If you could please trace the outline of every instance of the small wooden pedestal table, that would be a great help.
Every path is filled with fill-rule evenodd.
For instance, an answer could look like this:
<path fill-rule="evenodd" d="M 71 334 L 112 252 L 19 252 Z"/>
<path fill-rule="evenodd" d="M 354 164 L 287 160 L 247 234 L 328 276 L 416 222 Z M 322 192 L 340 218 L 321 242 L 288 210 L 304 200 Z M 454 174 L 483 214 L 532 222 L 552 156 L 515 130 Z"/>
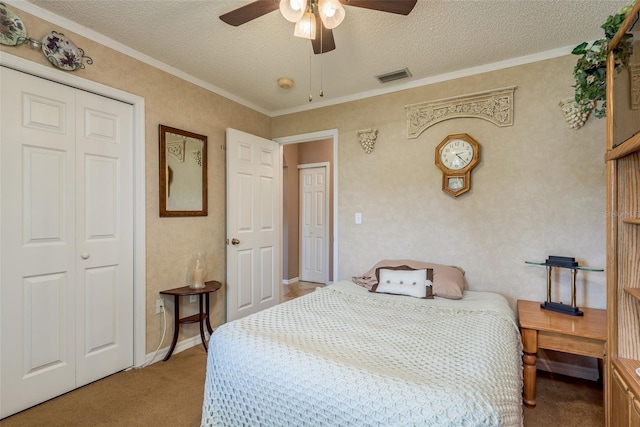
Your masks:
<path fill-rule="evenodd" d="M 524 354 L 523 359 L 523 371 L 524 383 L 523 402 L 528 407 L 535 407 L 536 375 L 536 356 L 538 349 L 546 349 L 579 355 L 598 358 L 600 372 L 605 351 L 606 337 L 606 310 L 583 308 L 584 316 L 573 316 L 542 309 L 539 302 L 518 300 L 517 305 Z"/>
<path fill-rule="evenodd" d="M 197 289 L 193 289 L 187 286 L 161 291 L 160 294 L 169 295 L 174 296 L 174 333 L 172 342 L 169 350 L 163 360 L 166 361 L 170 358 L 175 348 L 177 342 L 179 329 L 180 324 L 194 323 L 198 322 L 200 327 L 200 333 L 203 345 L 206 352 L 208 350 L 204 332 L 204 326 L 205 324 L 210 335 L 213 331 L 210 322 L 210 311 L 209 294 L 218 291 L 221 287 L 221 283 L 217 281 L 207 281 L 204 288 Z M 199 299 L 199 313 L 183 318 L 179 318 L 179 298 L 182 296 L 191 296 L 198 295 Z"/>

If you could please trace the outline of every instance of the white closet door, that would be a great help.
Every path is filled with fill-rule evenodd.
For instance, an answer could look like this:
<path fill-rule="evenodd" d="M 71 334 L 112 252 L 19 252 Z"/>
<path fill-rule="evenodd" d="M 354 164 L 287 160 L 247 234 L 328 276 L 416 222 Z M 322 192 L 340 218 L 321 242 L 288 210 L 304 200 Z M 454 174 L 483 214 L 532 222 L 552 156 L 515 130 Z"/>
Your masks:
<path fill-rule="evenodd" d="M 123 191 L 123 187 L 131 184 L 131 141 L 122 144 L 128 152 L 124 159 L 112 152 L 95 150 L 95 141 L 113 134 L 113 118 L 122 113 L 117 111 L 108 113 L 86 100 L 84 96 L 102 98 L 0 66 L 1 112 L 0 158 L 1 195 L 0 340 L 0 419 L 71 390 L 91 378 L 96 379 L 132 365 L 132 216 L 131 190 Z M 107 354 L 126 341 L 127 363 L 115 357 L 89 359 L 92 355 Z M 118 245 L 122 255 L 118 260 L 103 255 L 104 246 Z M 131 133 L 131 122 L 116 120 L 117 134 Z M 113 243 L 126 234 L 129 244 Z M 120 317 L 130 324 L 125 327 L 120 326 Z M 126 267 L 119 263 L 126 257 Z M 127 303 L 118 299 L 126 295 Z M 87 370 L 85 364 L 96 364 Z"/>
<path fill-rule="evenodd" d="M 81 386 L 133 365 L 133 223 L 132 106 L 82 91 L 76 91 L 76 243 L 76 271 L 77 287 L 76 295 L 77 355 L 76 386 Z"/>
<path fill-rule="evenodd" d="M 0 71 L 2 124 L 1 131 L 1 192 L 2 196 L 1 231 L 1 312 L 2 362 L 0 371 L 2 416 L 13 413 L 59 394 L 72 390 L 75 386 L 75 327 L 73 314 L 75 306 L 75 114 L 75 90 L 1 67 Z"/>

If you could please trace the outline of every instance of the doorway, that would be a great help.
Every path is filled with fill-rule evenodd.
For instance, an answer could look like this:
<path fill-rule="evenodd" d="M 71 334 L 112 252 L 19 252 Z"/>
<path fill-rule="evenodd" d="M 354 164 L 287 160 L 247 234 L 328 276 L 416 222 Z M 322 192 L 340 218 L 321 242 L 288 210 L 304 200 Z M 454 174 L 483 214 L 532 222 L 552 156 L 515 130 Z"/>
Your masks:
<path fill-rule="evenodd" d="M 328 273 L 325 285 L 338 280 L 338 267 L 337 186 L 338 182 L 337 159 L 338 133 L 337 129 L 321 131 L 273 139 L 282 145 L 283 185 L 282 278 L 285 285 L 298 282 L 300 278 L 300 229 L 299 218 L 300 206 L 298 165 L 313 163 L 328 162 L 328 182 L 329 187 L 328 202 L 329 215 L 328 222 Z"/>

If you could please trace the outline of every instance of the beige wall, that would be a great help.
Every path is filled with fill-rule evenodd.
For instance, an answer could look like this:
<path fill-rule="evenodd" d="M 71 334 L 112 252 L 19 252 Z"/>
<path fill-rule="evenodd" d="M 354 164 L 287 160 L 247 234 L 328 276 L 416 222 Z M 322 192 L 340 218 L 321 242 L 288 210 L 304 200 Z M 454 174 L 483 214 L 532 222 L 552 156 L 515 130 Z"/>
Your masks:
<path fill-rule="evenodd" d="M 225 138 L 225 128 L 231 127 L 263 137 L 270 137 L 270 118 L 167 73 L 14 8 L 28 30 L 28 36 L 39 39 L 53 29 L 63 33 L 93 59 L 94 63 L 74 74 L 145 98 L 146 200 L 146 348 L 149 353 L 157 347 L 162 331 L 162 316 L 155 314 L 155 301 L 162 290 L 184 285 L 187 266 L 191 254 L 199 251 L 205 253 L 206 269 L 205 279 L 225 282 Z M 208 136 L 208 216 L 195 218 L 159 218 L 159 209 L 158 124 L 166 125 Z M 25 46 L 14 47 L 0 45 L 0 50 L 43 64 L 49 64 L 44 55 Z M 225 291 L 220 291 L 211 298 L 212 323 L 214 327 L 225 321 Z M 197 325 L 182 325 L 180 340 L 199 334 Z M 173 303 L 167 299 L 168 333 L 163 346 L 170 344 Z M 184 315 L 197 311 L 196 305 L 185 302 L 181 309 Z"/>
<path fill-rule="evenodd" d="M 155 314 L 155 301 L 160 290 L 181 285 L 191 252 L 206 252 L 207 279 L 225 280 L 225 153 L 225 128 L 231 127 L 264 137 L 273 138 L 335 128 L 339 129 L 338 165 L 339 185 L 338 225 L 339 229 L 339 280 L 363 273 L 379 260 L 387 258 L 409 258 L 463 266 L 470 289 L 500 292 L 514 304 L 516 299 L 544 300 L 545 294 L 545 269 L 525 265 L 524 260 L 542 260 L 549 254 L 574 256 L 587 266 L 605 266 L 605 233 L 604 120 L 591 119 L 579 132 L 567 128 L 557 103 L 572 93 L 571 78 L 575 58 L 569 56 L 277 118 L 272 119 L 162 71 L 21 11 L 17 12 L 33 37 L 39 37 L 54 29 L 61 31 L 93 58 L 94 64 L 74 74 L 145 98 L 146 112 L 146 237 L 147 353 L 156 348 L 161 334 L 161 316 Z M 199 218 L 158 218 L 158 128 L 159 123 L 209 136 L 209 216 Z M 500 128 L 480 119 L 449 119 L 430 128 L 417 139 L 407 139 L 404 105 L 510 86 L 515 84 L 515 126 Z M 474 171 L 472 192 L 455 199 L 441 192 L 441 173 L 434 164 L 434 148 L 447 134 L 467 132 L 482 144 L 482 161 Z M 603 272 L 578 275 L 578 304 L 598 308 L 605 307 L 605 278 Z M 357 140 L 356 131 L 374 127 L 380 131 L 374 152 L 366 155 Z M 42 54 L 24 47 L 1 46 L 0 50 L 43 64 L 48 64 Z M 225 318 L 225 293 L 220 292 L 212 298 L 213 324 L 220 325 Z M 568 277 L 563 276 L 561 291 L 554 291 L 554 299 L 568 301 Z M 180 340 L 197 334 L 196 325 L 183 327 Z M 354 225 L 354 212 L 363 212 L 363 224 Z M 185 314 L 195 309 L 192 304 L 185 307 Z"/>
<path fill-rule="evenodd" d="M 381 259 L 408 258 L 460 266 L 465 269 L 469 289 L 499 292 L 506 296 L 514 306 L 517 299 L 544 300 L 546 293 L 546 273 L 544 268 L 525 265 L 524 260 L 542 261 L 549 255 L 573 256 L 587 266 L 605 267 L 605 198 L 604 155 L 605 121 L 592 118 L 579 132 L 568 128 L 558 105 L 560 100 L 572 94 L 572 73 L 576 58 L 568 56 L 305 112 L 273 118 L 273 138 L 334 128 L 339 130 L 338 165 L 339 280 L 363 273 Z M 448 120 L 432 126 L 416 139 L 407 139 L 405 105 L 511 86 L 516 84 L 514 126 L 500 128 L 482 119 L 465 118 Z M 434 163 L 435 147 L 449 134 L 466 132 L 482 145 L 481 162 L 473 171 L 471 192 L 457 198 L 450 197 L 441 191 L 442 174 Z M 605 273 L 579 273 L 576 299 L 579 305 L 605 308 Z M 377 128 L 379 133 L 374 152 L 366 155 L 356 138 L 357 129 Z M 553 300 L 569 302 L 569 276 L 563 273 L 553 293 Z M 353 215 L 362 211 L 363 223 L 355 226 Z"/>

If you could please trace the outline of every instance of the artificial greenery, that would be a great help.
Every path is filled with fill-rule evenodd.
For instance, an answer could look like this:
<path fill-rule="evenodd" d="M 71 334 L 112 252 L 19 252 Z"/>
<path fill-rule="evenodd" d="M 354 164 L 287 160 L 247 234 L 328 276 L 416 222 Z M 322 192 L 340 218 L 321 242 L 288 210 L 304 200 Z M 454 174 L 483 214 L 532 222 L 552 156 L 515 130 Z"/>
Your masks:
<path fill-rule="evenodd" d="M 615 35 L 632 7 L 632 4 L 619 9 L 617 13 L 608 17 L 606 21 L 601 27 L 604 31 L 605 37 L 595 41 L 589 46 L 587 42 L 582 43 L 573 49 L 572 54 L 580 56 L 574 68 L 575 87 L 575 100 L 577 108 L 587 114 L 593 110 L 594 115 L 599 118 L 606 117 L 606 66 L 609 42 Z M 615 62 L 615 68 L 618 72 L 627 67 L 632 50 L 632 37 L 631 33 L 626 33 L 613 51 Z"/>

